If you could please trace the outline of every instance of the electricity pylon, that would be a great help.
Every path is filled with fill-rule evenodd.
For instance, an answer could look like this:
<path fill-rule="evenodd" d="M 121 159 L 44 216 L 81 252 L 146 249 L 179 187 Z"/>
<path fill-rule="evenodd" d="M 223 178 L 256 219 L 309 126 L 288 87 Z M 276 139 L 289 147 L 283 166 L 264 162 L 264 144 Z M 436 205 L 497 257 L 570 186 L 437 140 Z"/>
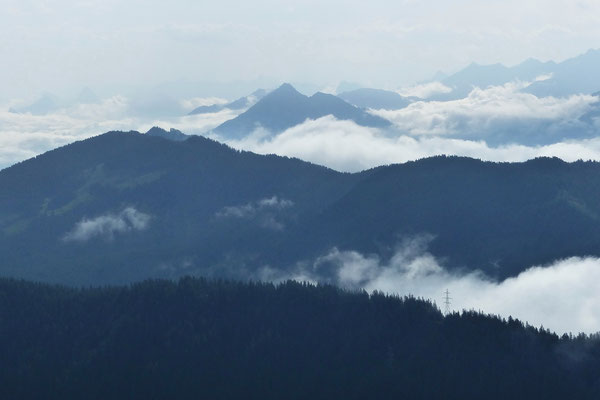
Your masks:
<path fill-rule="evenodd" d="M 450 313 L 451 309 L 450 310 L 451 302 L 452 298 L 450 297 L 450 293 L 448 289 L 446 289 L 446 290 L 444 293 L 444 306 L 445 306 L 444 310 L 444 314 L 447 315 Z"/>

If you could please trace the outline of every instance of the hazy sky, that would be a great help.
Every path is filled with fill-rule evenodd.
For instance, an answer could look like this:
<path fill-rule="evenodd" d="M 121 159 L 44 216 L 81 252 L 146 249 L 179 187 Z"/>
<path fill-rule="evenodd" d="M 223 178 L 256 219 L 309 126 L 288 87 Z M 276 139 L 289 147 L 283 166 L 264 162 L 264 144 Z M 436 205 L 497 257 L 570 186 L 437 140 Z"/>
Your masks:
<path fill-rule="evenodd" d="M 529 57 L 559 61 L 600 46 L 600 2 L 596 0 L 430 0 L 312 1 L 255 0 L 251 1 L 117 0 L 0 0 L 0 72 L 3 98 L 34 96 L 45 90 L 59 94 L 89 86 L 96 91 L 125 84 L 150 86 L 168 81 L 201 81 L 302 82 L 311 82 L 324 87 L 345 80 L 382 87 L 394 88 L 428 78 L 438 70 L 452 72 L 472 62 L 515 64 Z M 202 97 L 212 93 L 197 93 Z"/>

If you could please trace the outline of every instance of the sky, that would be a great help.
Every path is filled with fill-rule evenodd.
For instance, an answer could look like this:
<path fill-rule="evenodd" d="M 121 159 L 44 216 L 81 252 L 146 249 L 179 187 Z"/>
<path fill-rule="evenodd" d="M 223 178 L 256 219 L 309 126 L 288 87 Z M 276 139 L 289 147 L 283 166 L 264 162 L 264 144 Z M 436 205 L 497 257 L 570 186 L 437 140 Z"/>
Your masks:
<path fill-rule="evenodd" d="M 346 81 L 394 89 L 428 79 L 437 71 L 454 72 L 474 61 L 485 64 L 501 62 L 510 66 L 530 57 L 560 61 L 597 47 L 600 39 L 600 3 L 594 0 L 430 0 L 314 1 L 257 0 L 250 2 L 223 0 L 218 2 L 177 0 L 167 2 L 152 0 L 1 0 L 0 27 L 0 71 L 3 100 L 34 97 L 46 91 L 62 95 L 88 86 L 98 93 L 118 94 L 130 86 L 154 86 L 168 82 L 199 83 L 196 96 L 243 95 L 250 87 L 274 85 L 282 82 L 307 83 L 323 87 Z M 230 84 L 227 91 L 214 83 Z"/>

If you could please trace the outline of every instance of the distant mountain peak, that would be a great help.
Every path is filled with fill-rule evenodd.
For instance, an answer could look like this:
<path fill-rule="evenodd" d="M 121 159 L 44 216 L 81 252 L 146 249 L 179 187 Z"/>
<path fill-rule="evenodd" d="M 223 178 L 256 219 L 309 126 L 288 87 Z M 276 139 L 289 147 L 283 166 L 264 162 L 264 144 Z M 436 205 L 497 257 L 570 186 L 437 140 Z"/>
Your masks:
<path fill-rule="evenodd" d="M 295 91 L 296 89 L 290 83 L 284 82 L 286 83 L 281 84 L 278 89 L 290 89 Z"/>
<path fill-rule="evenodd" d="M 168 131 L 160 127 L 155 126 L 146 132 L 146 135 L 151 136 L 160 137 L 168 140 L 177 141 L 182 141 L 187 140 L 189 136 L 178 130 L 172 128 Z"/>
<path fill-rule="evenodd" d="M 269 93 L 269 95 L 284 95 L 288 94 L 299 95 L 303 95 L 298 91 L 289 83 L 284 83 L 276 89 Z"/>
<path fill-rule="evenodd" d="M 499 64 L 487 64 L 483 65 L 473 62 L 463 69 L 445 78 L 441 82 L 452 88 L 452 92 L 435 95 L 429 100 L 454 100 L 466 97 L 471 91 L 474 86 L 482 88 L 501 85 L 517 80 L 531 82 L 541 75 L 552 75 L 551 79 L 535 82 L 522 91 L 541 97 L 551 96 L 559 97 L 583 93 L 593 93 L 600 88 L 600 79 L 597 73 L 600 67 L 600 49 L 589 49 L 587 52 L 560 62 L 548 61 L 544 62 L 534 58 L 529 58 L 518 64 L 510 67 Z"/>
<path fill-rule="evenodd" d="M 49 92 L 43 92 L 37 100 L 30 104 L 22 107 L 12 108 L 8 111 L 15 113 L 30 113 L 33 115 L 44 115 L 48 113 L 52 112 L 60 108 L 60 102 L 59 98 L 55 95 Z"/>
<path fill-rule="evenodd" d="M 318 92 L 309 97 L 299 92 L 290 83 L 284 83 L 261 99 L 261 100 L 237 117 L 222 124 L 213 131 L 230 138 L 240 138 L 250 134 L 259 126 L 275 135 L 287 129 L 302 123 L 308 119 L 317 119 L 327 115 L 331 115 L 340 120 L 351 120 L 361 126 L 378 127 L 386 127 L 390 125 L 389 121 L 377 116 L 372 115 L 334 95 Z"/>

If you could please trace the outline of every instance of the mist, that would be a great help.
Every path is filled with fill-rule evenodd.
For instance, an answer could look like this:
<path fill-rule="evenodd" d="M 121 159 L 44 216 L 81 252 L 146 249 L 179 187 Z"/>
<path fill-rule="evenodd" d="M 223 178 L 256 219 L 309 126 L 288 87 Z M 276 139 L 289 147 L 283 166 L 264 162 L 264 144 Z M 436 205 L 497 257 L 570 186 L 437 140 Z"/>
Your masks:
<path fill-rule="evenodd" d="M 393 255 L 387 260 L 376 254 L 362 254 L 356 251 L 333 248 L 327 253 L 311 261 L 298 262 L 291 273 L 284 273 L 266 266 L 260 271 L 259 278 L 278 282 L 289 279 L 301 281 L 328 283 L 351 289 L 362 289 L 372 292 L 376 290 L 390 294 L 409 295 L 432 300 L 442 309 L 444 291 L 448 289 L 452 298 L 451 311 L 474 310 L 506 317 L 512 316 L 537 327 L 543 327 L 559 333 L 595 333 L 600 331 L 600 293 L 597 289 L 597 283 L 600 279 L 600 259 L 593 257 L 574 257 L 556 261 L 547 265 L 530 267 L 515 277 L 497 282 L 479 271 L 465 273 L 447 270 L 441 261 L 426 250 L 431 237 L 407 238 L 399 243 Z"/>
<path fill-rule="evenodd" d="M 542 156 L 557 157 L 569 162 L 582 160 L 600 160 L 600 138 L 566 140 L 546 145 L 535 145 L 509 144 L 494 146 L 487 144 L 485 140 L 463 139 L 432 135 L 413 136 L 405 134 L 393 135 L 376 129 L 361 127 L 350 121 L 339 121 L 330 116 L 314 120 L 309 120 L 274 137 L 269 137 L 260 131 L 242 140 L 224 140 L 229 146 L 242 150 L 247 150 L 262 154 L 276 154 L 284 156 L 295 157 L 318 164 L 327 166 L 338 171 L 355 172 L 383 165 L 406 162 L 441 154 L 465 156 L 490 161 L 520 162 Z"/>

